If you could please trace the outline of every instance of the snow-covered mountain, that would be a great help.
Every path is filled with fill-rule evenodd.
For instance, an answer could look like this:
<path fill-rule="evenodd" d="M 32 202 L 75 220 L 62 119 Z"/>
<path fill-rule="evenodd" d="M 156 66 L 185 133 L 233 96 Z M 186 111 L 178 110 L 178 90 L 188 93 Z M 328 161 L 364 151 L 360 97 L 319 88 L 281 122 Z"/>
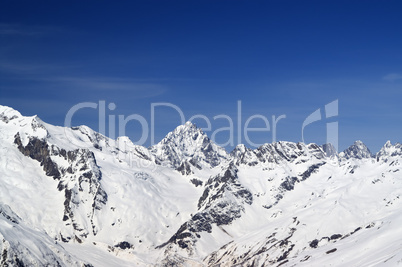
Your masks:
<path fill-rule="evenodd" d="M 187 123 L 178 127 L 172 132 L 168 133 L 166 137 L 159 143 L 150 148 L 150 152 L 154 155 L 156 163 L 162 165 L 171 167 L 179 171 L 183 174 L 192 174 L 194 169 L 212 168 L 217 166 L 228 159 L 228 156 L 225 150 L 214 143 L 198 128 L 190 122 Z"/>
<path fill-rule="evenodd" d="M 401 173 L 402 145 L 388 143 L 374 156 L 360 140 L 338 155 L 331 144 L 322 145 L 285 142 L 265 144 L 255 150 L 239 144 L 230 154 L 217 145 L 192 123 L 179 126 L 159 143 L 149 148 L 134 145 L 126 136 L 112 140 L 84 126 L 69 128 L 55 126 L 45 123 L 36 116 L 26 117 L 9 107 L 0 106 L 0 266 L 270 266 L 402 266 L 402 178 Z"/>
<path fill-rule="evenodd" d="M 346 159 L 354 158 L 358 159 L 371 158 L 373 157 L 372 153 L 370 151 L 364 143 L 360 141 L 356 141 L 356 142 L 344 151 L 340 153 L 340 157 Z"/>

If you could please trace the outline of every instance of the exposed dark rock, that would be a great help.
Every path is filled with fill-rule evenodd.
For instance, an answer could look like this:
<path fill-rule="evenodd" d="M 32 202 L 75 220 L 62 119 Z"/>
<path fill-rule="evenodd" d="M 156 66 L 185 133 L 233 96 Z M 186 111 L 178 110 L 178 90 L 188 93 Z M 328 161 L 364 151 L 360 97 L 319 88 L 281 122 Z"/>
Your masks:
<path fill-rule="evenodd" d="M 287 260 L 284 261 L 277 265 L 277 267 L 281 266 L 282 265 L 287 263 L 289 261 Z M 254 266 L 254 265 L 253 264 L 253 266 Z"/>
<path fill-rule="evenodd" d="M 193 173 L 191 169 L 191 165 L 186 161 L 184 161 L 176 170 L 180 172 L 183 175 L 189 175 Z"/>
<path fill-rule="evenodd" d="M 65 222 L 70 221 L 67 225 L 71 225 L 75 231 L 80 232 L 79 236 L 85 238 L 88 234 L 84 227 L 78 224 L 75 220 L 74 215 L 75 211 L 80 205 L 84 205 L 82 199 L 85 198 L 92 201 L 92 213 L 86 216 L 90 220 L 94 236 L 97 231 L 92 219 L 96 210 L 100 210 L 107 201 L 107 195 L 101 186 L 100 182 L 102 175 L 96 163 L 95 155 L 87 149 L 77 149 L 73 151 L 68 151 L 59 148 L 53 145 L 49 145 L 46 139 L 39 139 L 35 137 L 30 137 L 27 145 L 23 146 L 19 133 L 14 136 L 14 142 L 21 153 L 39 162 L 43 168 L 46 175 L 59 180 L 57 187 L 58 191 L 64 191 L 65 198 L 64 203 L 64 212 L 62 220 Z M 52 159 L 52 157 L 59 157 L 66 162 L 69 166 L 64 169 L 58 166 Z M 68 236 L 61 240 L 68 242 L 75 236 Z M 81 175 L 75 174 L 80 171 L 85 172 Z M 84 188 L 88 188 L 88 191 L 84 191 Z M 71 181 L 76 181 L 72 185 Z M 91 201 L 87 203 L 91 206 Z M 83 186 L 84 183 L 89 186 Z"/>
<path fill-rule="evenodd" d="M 73 214 L 71 209 L 70 204 L 72 197 L 72 190 L 70 190 L 66 188 L 65 191 L 64 209 L 64 212 L 63 221 L 67 221 L 69 219 L 73 218 L 74 215 Z"/>
<path fill-rule="evenodd" d="M 125 249 L 129 249 L 133 247 L 134 246 L 129 243 L 130 242 L 125 241 L 123 241 L 119 243 L 114 246 L 114 247 L 119 248 L 125 250 Z"/>
<path fill-rule="evenodd" d="M 342 237 L 342 235 L 340 234 L 334 234 L 329 238 L 332 240 L 338 239 Z"/>
<path fill-rule="evenodd" d="M 62 242 L 67 243 L 68 243 L 71 238 L 70 237 L 66 237 L 66 238 L 61 234 L 60 233 L 60 237 L 62 241 Z"/>
<path fill-rule="evenodd" d="M 286 259 L 291 251 L 295 245 L 293 244 L 277 259 L 277 262 L 279 262 Z"/>
<path fill-rule="evenodd" d="M 18 116 L 16 115 L 14 115 L 10 117 L 3 115 L 5 114 L 0 114 L 0 120 L 6 123 L 10 123 L 8 122 L 14 119 L 18 118 Z"/>
<path fill-rule="evenodd" d="M 192 165 L 198 169 L 200 170 L 203 168 L 198 164 L 198 160 L 194 158 L 193 158 L 189 160 L 189 164 L 190 162 L 191 164 Z"/>
<path fill-rule="evenodd" d="M 348 148 L 341 153 L 340 156 L 346 159 L 354 158 L 359 159 L 368 158 L 372 158 L 373 156 L 372 154 L 365 144 L 360 141 L 356 141 L 353 145 Z"/>
<path fill-rule="evenodd" d="M 311 256 L 310 255 L 306 255 L 301 261 L 300 259 L 300 262 L 304 262 L 311 258 Z"/>
<path fill-rule="evenodd" d="M 84 173 L 82 176 L 89 179 L 91 178 L 93 174 L 91 174 L 93 173 L 89 171 L 89 172 Z"/>
<path fill-rule="evenodd" d="M 92 206 L 93 207 L 97 210 L 101 210 L 103 204 L 104 205 L 105 205 L 108 199 L 107 193 L 100 187 L 102 186 L 98 186 L 95 196 Z"/>
<path fill-rule="evenodd" d="M 5 205 L 1 205 L 0 208 L 0 215 L 4 217 L 7 220 L 15 224 L 19 224 L 19 222 L 21 219 L 18 215 L 13 212 L 9 206 Z"/>
<path fill-rule="evenodd" d="M 326 252 L 326 254 L 329 254 L 334 252 L 337 251 L 337 248 L 333 248 L 335 249 L 332 249 Z"/>
<path fill-rule="evenodd" d="M 8 267 L 7 260 L 7 250 L 8 249 L 4 248 L 2 253 L 1 256 L 2 254 L 1 259 L 1 266 L 3 266 Z"/>
<path fill-rule="evenodd" d="M 196 186 L 196 187 L 204 185 L 203 184 L 203 182 L 202 181 L 195 178 L 191 179 L 190 182 Z"/>
<path fill-rule="evenodd" d="M 309 246 L 313 248 L 317 248 L 319 241 L 318 239 L 315 239 L 311 241 L 309 245 Z"/>
<path fill-rule="evenodd" d="M 77 242 L 81 244 L 82 242 L 82 240 L 76 236 L 74 237 L 76 238 L 74 238 Z"/>
<path fill-rule="evenodd" d="M 357 228 L 352 232 L 349 234 L 353 234 L 362 229 L 363 228 L 359 227 Z"/>
<path fill-rule="evenodd" d="M 238 171 L 234 164 L 230 164 L 228 168 L 221 174 L 211 178 L 208 181 L 205 185 L 204 191 L 198 203 L 198 207 L 201 211 L 192 216 L 190 220 L 181 225 L 178 231 L 165 243 L 159 246 L 158 248 L 163 247 L 170 243 L 175 243 L 184 248 L 191 249 L 192 244 L 196 242 L 197 237 L 200 232 L 212 232 L 212 224 L 221 225 L 227 225 L 237 218 L 241 217 L 241 214 L 244 210 L 244 204 L 252 204 L 253 200 L 252 193 L 238 183 L 237 171 Z M 224 194 L 231 194 L 236 201 L 228 201 Z"/>
<path fill-rule="evenodd" d="M 284 183 L 283 181 L 280 185 L 280 187 L 288 191 L 290 191 L 294 189 L 294 186 L 296 182 L 299 182 L 297 178 L 298 177 L 286 177 Z"/>
<path fill-rule="evenodd" d="M 280 200 L 283 199 L 283 195 L 281 194 L 277 194 L 275 197 L 275 198 L 277 202 L 276 203 Z"/>
<path fill-rule="evenodd" d="M 60 179 L 60 172 L 58 167 L 56 163 L 51 160 L 50 157 L 48 157 L 41 163 L 43 166 L 43 168 L 47 176 L 53 177 L 55 179 Z"/>
<path fill-rule="evenodd" d="M 19 133 L 14 136 L 14 142 L 17 146 L 20 152 L 26 156 L 28 156 L 33 159 L 39 161 L 44 170 L 47 175 L 52 177 L 55 179 L 60 179 L 60 172 L 56 163 L 51 160 L 50 155 L 49 146 L 45 140 L 41 140 L 37 138 L 30 138 L 28 144 L 24 147 L 21 140 Z"/>
<path fill-rule="evenodd" d="M 210 191 L 209 187 L 206 187 L 203 193 L 198 202 L 198 209 L 200 209 L 202 205 L 209 195 L 209 191 Z"/>
<path fill-rule="evenodd" d="M 375 223 L 371 223 L 364 228 L 368 229 L 371 228 L 375 226 Z"/>
<path fill-rule="evenodd" d="M 15 266 L 19 267 L 23 267 L 27 266 L 22 262 L 24 261 L 20 260 L 16 255 L 14 258 L 15 262 Z M 60 265 L 57 261 L 56 263 Z"/>
<path fill-rule="evenodd" d="M 321 162 L 323 163 L 319 163 L 311 166 L 301 175 L 302 181 L 303 181 L 310 177 L 311 175 L 312 174 L 316 172 L 321 166 L 325 165 L 325 162 Z"/>

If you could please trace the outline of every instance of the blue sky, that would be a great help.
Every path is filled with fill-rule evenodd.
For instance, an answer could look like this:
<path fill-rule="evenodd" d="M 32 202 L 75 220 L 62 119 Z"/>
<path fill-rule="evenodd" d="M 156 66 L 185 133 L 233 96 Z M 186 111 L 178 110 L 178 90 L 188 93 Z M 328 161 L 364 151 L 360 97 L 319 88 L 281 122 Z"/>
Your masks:
<path fill-rule="evenodd" d="M 71 107 L 81 102 L 98 103 L 102 100 L 116 105 L 115 110 L 107 110 L 107 116 L 139 114 L 150 123 L 151 104 L 166 102 L 179 106 L 187 119 L 196 114 L 203 114 L 211 121 L 212 129 L 206 133 L 210 136 L 214 130 L 228 126 L 227 120 L 212 118 L 223 113 L 234 119 L 234 138 L 237 145 L 237 106 L 240 99 L 242 107 L 242 129 L 248 117 L 259 113 L 269 119 L 271 131 L 250 133 L 250 140 L 258 144 L 272 141 L 272 116 L 287 115 L 277 125 L 276 140 L 301 141 L 301 128 L 305 118 L 319 108 L 323 111 L 326 104 L 338 99 L 339 107 L 338 116 L 313 123 L 305 128 L 305 141 L 323 144 L 326 140 L 326 123 L 338 121 L 339 127 L 339 150 L 344 149 L 358 139 L 366 143 L 373 152 L 378 151 L 387 140 L 402 142 L 402 17 L 402 2 L 396 1 L 233 1 L 122 1 L 115 3 L 104 1 L 1 1 L 0 9 L 0 104 L 13 107 L 25 115 L 37 115 L 45 121 L 57 125 L 63 125 L 65 116 Z M 155 109 L 155 142 L 180 124 L 179 114 L 171 108 L 162 107 Z M 98 110 L 87 108 L 76 113 L 73 118 L 73 125 L 85 124 L 98 131 Z M 136 142 L 141 134 L 141 124 L 132 120 L 127 125 L 127 135 Z M 229 138 L 229 131 L 216 134 L 216 142 L 224 143 Z M 249 126 L 264 127 L 263 121 L 255 118 Z M 195 123 L 200 127 L 207 127 L 205 120 L 197 119 Z M 145 145 L 151 144 L 149 137 Z"/>

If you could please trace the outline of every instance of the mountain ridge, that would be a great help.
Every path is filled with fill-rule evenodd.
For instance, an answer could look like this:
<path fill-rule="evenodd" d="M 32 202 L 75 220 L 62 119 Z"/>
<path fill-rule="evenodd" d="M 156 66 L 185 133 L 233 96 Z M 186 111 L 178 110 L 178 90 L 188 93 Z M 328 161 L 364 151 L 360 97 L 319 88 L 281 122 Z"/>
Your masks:
<path fill-rule="evenodd" d="M 179 126 L 156 145 L 150 148 L 134 145 L 126 136 L 113 140 L 100 134 L 85 126 L 66 128 L 47 124 L 35 116 L 25 117 L 11 108 L 0 106 L 0 233 L 4 240 L 0 245 L 2 264 L 14 265 L 18 262 L 28 265 L 38 262 L 63 266 L 104 266 L 117 265 L 121 266 L 188 265 L 202 266 L 225 265 L 263 266 L 267 264 L 285 266 L 318 264 L 324 266 L 328 261 L 338 266 L 364 262 L 368 265 L 383 263 L 395 264 L 402 259 L 402 250 L 398 250 L 398 223 L 402 223 L 402 218 L 397 211 L 402 207 L 402 182 L 400 178 L 402 145 L 388 142 L 374 156 L 363 143 L 358 141 L 340 154 L 333 152 L 333 146 L 287 142 L 267 143 L 253 150 L 239 144 L 229 154 L 192 123 Z M 364 241 L 378 236 L 388 237 L 374 246 Z M 25 232 L 29 239 L 21 246 L 18 240 Z M 22 226 L 11 230 L 16 223 Z M 354 242 L 357 250 L 350 246 Z"/>
<path fill-rule="evenodd" d="M 188 121 L 184 124 L 178 126 L 166 135 L 161 141 L 156 144 L 151 146 L 147 149 L 151 151 L 155 151 L 159 149 L 166 150 L 171 153 L 176 152 L 163 147 L 166 144 L 174 142 L 177 148 L 182 141 L 183 140 L 176 140 L 184 137 L 197 138 L 199 135 L 201 140 L 206 142 L 206 150 L 210 146 L 214 146 L 214 149 L 220 150 L 219 156 L 224 158 L 225 154 L 230 156 L 239 147 L 243 147 L 248 150 L 256 150 L 271 145 L 275 147 L 283 143 L 302 144 L 301 142 L 279 141 L 272 143 L 265 143 L 254 149 L 246 147 L 245 144 L 239 144 L 229 152 L 226 152 L 225 148 L 218 146 L 193 122 Z M 330 156 L 342 154 L 342 157 L 351 158 L 361 157 L 368 158 L 376 157 L 378 153 L 372 154 L 366 145 L 361 140 L 356 140 L 354 143 L 344 150 L 340 152 L 336 152 L 332 144 L 324 144 L 319 146 Z M 11 120 L 17 118 L 26 117 L 21 115 L 21 113 L 10 107 L 0 105 L 0 120 Z M 100 134 L 87 126 L 82 125 L 80 126 L 71 127 L 74 129 L 85 129 L 84 131 L 89 132 L 107 139 L 117 142 L 120 141 L 130 143 L 129 146 L 133 146 L 146 148 L 138 145 L 134 145 L 129 136 L 120 136 L 115 140 L 109 138 Z M 30 117 L 39 125 L 44 122 L 36 115 Z M 399 144 L 398 142 L 394 145 L 389 141 L 387 141 L 380 150 L 387 146 L 394 146 Z M 188 142 L 193 146 L 202 147 L 204 143 Z M 162 155 L 156 158 L 161 162 L 166 160 Z M 185 149 L 187 144 L 181 144 L 181 147 Z M 177 168 L 177 163 L 170 163 Z M 313 143 L 308 144 L 309 145 L 317 145 Z M 186 154 L 183 150 L 179 152 Z M 216 166 L 213 162 L 211 166 Z M 10 114 L 7 116 L 4 114 L 6 113 Z"/>

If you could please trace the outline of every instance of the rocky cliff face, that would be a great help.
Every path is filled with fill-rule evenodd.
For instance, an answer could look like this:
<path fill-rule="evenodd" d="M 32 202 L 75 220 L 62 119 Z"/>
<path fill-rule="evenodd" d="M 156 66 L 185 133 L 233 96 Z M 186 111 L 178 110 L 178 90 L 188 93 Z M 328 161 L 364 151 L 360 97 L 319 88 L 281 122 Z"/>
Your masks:
<path fill-rule="evenodd" d="M 98 167 L 93 153 L 86 149 L 77 149 L 73 151 L 67 151 L 54 145 L 50 145 L 46 139 L 40 139 L 36 137 L 30 137 L 28 142 L 24 147 L 19 133 L 16 133 L 14 142 L 20 152 L 34 160 L 38 161 L 43 168 L 44 173 L 49 176 L 58 181 L 57 189 L 64 192 L 64 214 L 62 219 L 67 225 L 71 226 L 73 230 L 66 233 L 60 233 L 60 239 L 66 243 L 73 238 L 81 243 L 81 238 L 86 238 L 90 230 L 95 236 L 98 230 L 94 220 L 95 213 L 101 209 L 106 204 L 107 198 L 107 194 L 100 184 L 102 174 Z M 84 210 L 87 216 L 81 216 L 78 210 Z M 90 221 L 91 229 L 88 229 L 84 226 Z"/>
<path fill-rule="evenodd" d="M 190 255 L 193 254 L 194 246 L 197 241 L 200 237 L 200 232 L 212 233 L 212 229 L 213 225 L 220 226 L 229 224 L 236 219 L 240 218 L 245 209 L 243 205 L 251 205 L 253 201 L 252 193 L 239 183 L 237 174 L 238 170 L 234 164 L 230 164 L 226 170 L 214 177 L 211 177 L 205 185 L 203 193 L 198 202 L 198 212 L 192 216 L 189 220 L 182 224 L 177 232 L 165 243 L 158 247 L 161 248 L 174 244 L 178 245 L 182 249 L 186 249 Z M 171 246 L 167 248 L 170 250 Z"/>
<path fill-rule="evenodd" d="M 278 142 L 270 144 L 265 144 L 254 150 L 247 148 L 243 145 L 237 146 L 231 153 L 231 155 L 237 165 L 244 164 L 249 166 L 253 166 L 259 164 L 281 164 L 287 162 L 294 162 L 303 163 L 311 158 L 322 159 L 326 158 L 326 154 L 322 147 L 315 144 L 306 145 L 302 143 L 282 142 Z"/>

